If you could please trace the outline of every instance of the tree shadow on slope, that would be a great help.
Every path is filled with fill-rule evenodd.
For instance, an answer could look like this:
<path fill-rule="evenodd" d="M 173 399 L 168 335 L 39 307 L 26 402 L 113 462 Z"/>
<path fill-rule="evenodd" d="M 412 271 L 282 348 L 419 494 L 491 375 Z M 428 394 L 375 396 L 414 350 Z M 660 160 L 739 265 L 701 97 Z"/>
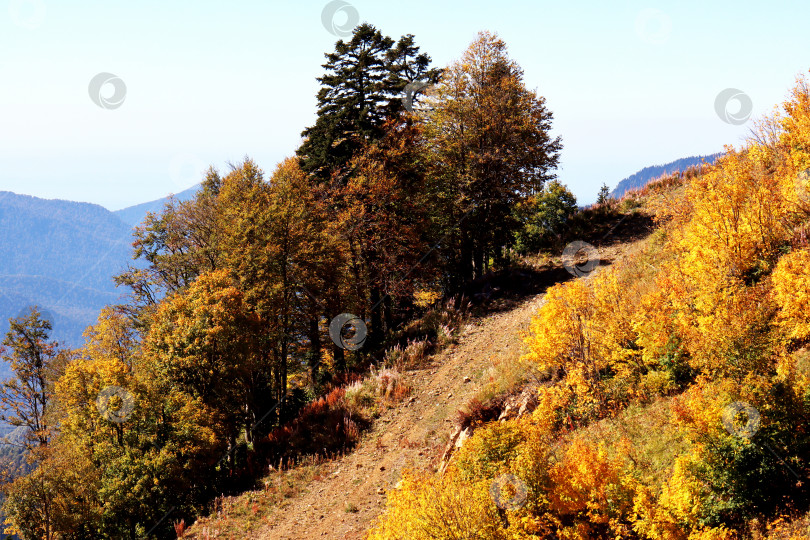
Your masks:
<path fill-rule="evenodd" d="M 624 213 L 614 212 L 585 211 L 565 236 L 565 242 L 542 254 L 547 260 L 542 264 L 533 264 L 527 261 L 513 262 L 509 268 L 490 272 L 473 281 L 465 290 L 465 296 L 469 298 L 475 315 L 481 316 L 486 314 L 511 310 L 527 298 L 543 293 L 552 285 L 574 279 L 575 275 L 568 271 L 563 265 L 561 260 L 562 252 L 567 244 L 578 240 L 591 244 L 598 250 L 637 241 L 647 237 L 656 229 L 652 216 L 639 212 Z M 599 268 L 609 266 L 613 261 L 609 253 L 600 254 Z"/>

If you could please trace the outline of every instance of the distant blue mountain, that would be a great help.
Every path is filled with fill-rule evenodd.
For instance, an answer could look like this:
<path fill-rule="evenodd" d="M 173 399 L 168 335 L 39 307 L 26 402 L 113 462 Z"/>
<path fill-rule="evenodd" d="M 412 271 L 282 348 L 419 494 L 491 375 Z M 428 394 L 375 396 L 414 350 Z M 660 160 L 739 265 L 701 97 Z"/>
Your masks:
<path fill-rule="evenodd" d="M 620 181 L 617 186 L 610 194 L 612 198 L 619 198 L 632 189 L 639 189 L 647 185 L 650 181 L 660 177 L 666 174 L 670 174 L 679 171 L 685 171 L 688 167 L 699 165 L 703 163 L 712 164 L 724 153 L 716 153 L 712 155 L 687 157 L 662 165 L 649 166 L 630 176 Z"/>
<path fill-rule="evenodd" d="M 82 330 L 95 321 L 101 308 L 105 305 L 117 302 L 128 291 L 116 290 L 112 277 L 122 271 L 131 260 L 132 227 L 99 205 L 58 200 L 50 200 L 0 191 L 0 309 L 0 337 L 8 331 L 8 318 L 19 316 L 34 304 L 48 312 L 53 326 L 52 336 L 67 345 L 75 347 L 82 343 Z M 0 364 L 0 371 L 6 367 Z"/>
<path fill-rule="evenodd" d="M 128 207 L 114 212 L 123 222 L 128 224 L 133 227 L 140 224 L 146 216 L 148 212 L 156 213 L 162 210 L 168 198 L 168 197 Z M 192 199 L 200 187 L 198 184 L 172 196 L 179 201 L 186 201 Z"/>
<path fill-rule="evenodd" d="M 134 226 L 140 224 L 149 212 L 160 212 L 168 198 L 159 199 L 112 212 L 96 204 L 44 199 L 0 191 L 0 314 L 0 340 L 8 330 L 8 319 L 19 316 L 36 304 L 52 322 L 52 337 L 67 346 L 78 347 L 83 343 L 82 334 L 85 328 L 95 322 L 101 309 L 106 305 L 119 303 L 128 291 L 116 288 L 112 278 L 132 263 L 132 231 Z M 198 189 L 198 185 L 173 196 L 179 201 L 192 199 Z M 5 377 L 7 367 L 0 362 L 0 379 Z"/>
<path fill-rule="evenodd" d="M 46 199 L 0 191 L 0 302 L 0 340 L 8 330 L 8 319 L 20 316 L 35 304 L 50 319 L 53 327 L 52 337 L 69 347 L 79 347 L 83 342 L 82 333 L 87 326 L 94 324 L 101 309 L 106 305 L 119 303 L 129 291 L 116 288 L 112 278 L 132 263 L 132 228 L 141 223 L 148 212 L 160 212 L 169 197 L 133 206 L 112 212 L 96 204 Z M 192 198 L 199 188 L 197 185 L 173 196 L 183 202 Z M 0 379 L 5 378 L 7 366 L 0 362 Z"/>

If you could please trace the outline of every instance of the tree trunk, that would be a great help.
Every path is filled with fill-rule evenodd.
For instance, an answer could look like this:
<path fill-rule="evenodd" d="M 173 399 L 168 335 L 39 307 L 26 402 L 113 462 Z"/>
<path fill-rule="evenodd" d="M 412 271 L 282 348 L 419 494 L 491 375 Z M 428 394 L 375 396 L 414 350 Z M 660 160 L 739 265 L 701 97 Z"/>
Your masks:
<path fill-rule="evenodd" d="M 228 456 L 229 472 L 232 477 L 235 467 L 235 457 L 236 437 L 232 430 L 227 437 L 227 442 L 228 446 L 227 450 Z"/>
<path fill-rule="evenodd" d="M 473 261 L 473 248 L 470 242 L 468 235 L 464 234 L 461 241 L 462 242 L 459 261 L 459 285 L 463 286 L 467 283 L 472 280 L 474 274 Z"/>
<path fill-rule="evenodd" d="M 371 327 L 368 331 L 366 342 L 367 346 L 372 349 L 376 349 L 382 342 L 382 332 L 381 301 L 380 303 L 381 296 L 380 289 L 376 286 L 372 286 L 370 292 L 370 301 L 372 306 L 371 317 Z"/>
<path fill-rule="evenodd" d="M 310 359 L 309 366 L 313 383 L 317 385 L 318 377 L 318 372 L 320 363 L 321 343 L 319 328 L 319 319 L 317 315 L 314 315 L 310 318 L 309 325 L 308 337 L 310 341 Z"/>
<path fill-rule="evenodd" d="M 338 373 L 342 374 L 346 372 L 345 351 L 336 344 L 334 344 L 333 347 L 334 363 L 335 369 Z"/>
<path fill-rule="evenodd" d="M 288 345 L 286 335 L 282 342 L 282 353 L 280 370 L 281 368 L 281 395 L 279 407 L 279 413 L 280 417 L 285 405 L 283 401 L 286 397 L 288 377 L 288 367 L 287 363 L 288 353 Z"/>
<path fill-rule="evenodd" d="M 473 261 L 473 273 L 474 271 L 473 279 L 480 277 L 484 274 L 484 253 L 483 246 L 479 245 L 474 246 Z"/>
<path fill-rule="evenodd" d="M 390 295 L 386 295 L 383 302 L 384 314 L 385 332 L 393 332 L 393 300 Z"/>

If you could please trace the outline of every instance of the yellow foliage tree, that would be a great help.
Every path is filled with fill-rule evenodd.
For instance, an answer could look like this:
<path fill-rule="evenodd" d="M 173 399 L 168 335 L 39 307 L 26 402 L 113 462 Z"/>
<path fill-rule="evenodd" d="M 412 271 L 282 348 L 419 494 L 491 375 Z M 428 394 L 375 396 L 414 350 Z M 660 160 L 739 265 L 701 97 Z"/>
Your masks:
<path fill-rule="evenodd" d="M 789 253 L 782 257 L 777 265 L 772 277 L 773 293 L 779 308 L 778 323 L 786 338 L 801 343 L 805 343 L 810 336 L 810 249 L 801 249 Z"/>
<path fill-rule="evenodd" d="M 561 530 L 561 538 L 584 540 L 609 531 L 612 537 L 626 536 L 630 531 L 629 510 L 632 506 L 632 492 L 622 473 L 624 465 L 620 458 L 609 456 L 606 446 L 602 443 L 594 445 L 580 438 L 575 438 L 568 447 L 560 462 L 552 466 L 549 473 L 551 482 L 549 493 L 551 511 Z"/>

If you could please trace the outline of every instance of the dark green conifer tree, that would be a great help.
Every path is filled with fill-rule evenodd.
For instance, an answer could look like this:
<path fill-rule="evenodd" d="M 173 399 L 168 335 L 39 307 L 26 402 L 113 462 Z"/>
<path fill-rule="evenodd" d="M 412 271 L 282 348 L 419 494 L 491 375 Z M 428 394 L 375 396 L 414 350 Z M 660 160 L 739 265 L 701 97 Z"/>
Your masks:
<path fill-rule="evenodd" d="M 350 161 L 368 143 L 380 140 L 384 135 L 383 126 L 386 120 L 401 113 L 405 109 L 402 100 L 405 88 L 410 82 L 419 81 L 431 84 L 439 80 L 440 70 L 428 68 L 431 59 L 416 46 L 412 35 L 403 36 L 398 42 L 384 35 L 371 24 L 362 24 L 355 29 L 349 42 L 338 41 L 334 52 L 326 54 L 325 74 L 318 79 L 322 87 L 317 95 L 318 115 L 315 125 L 303 130 L 304 142 L 297 152 L 302 170 L 314 176 L 320 182 L 328 181 L 333 175 L 344 175 Z"/>

